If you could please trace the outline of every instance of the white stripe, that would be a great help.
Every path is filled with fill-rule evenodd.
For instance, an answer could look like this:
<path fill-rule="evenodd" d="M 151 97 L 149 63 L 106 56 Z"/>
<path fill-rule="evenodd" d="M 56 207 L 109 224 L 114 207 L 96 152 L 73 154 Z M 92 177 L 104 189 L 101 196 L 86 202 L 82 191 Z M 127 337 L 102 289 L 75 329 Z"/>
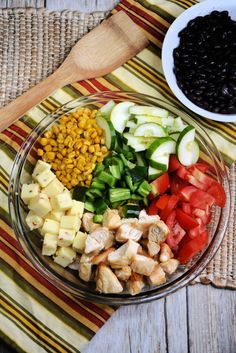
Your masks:
<path fill-rule="evenodd" d="M 82 351 L 89 342 L 89 340 L 77 331 L 70 327 L 59 319 L 51 312 L 41 304 L 19 287 L 17 283 L 11 280 L 6 274 L 2 272 L 1 277 L 1 287 L 9 296 L 13 298 L 28 312 L 29 312 L 47 327 L 54 332 L 60 337 L 71 344 L 78 350 Z M 36 350 L 30 350 L 33 352 L 39 352 Z M 1 321 L 0 325 L 3 323 Z M 25 351 L 30 351 L 28 349 Z"/>
<path fill-rule="evenodd" d="M 162 63 L 161 65 L 161 60 L 158 55 L 155 54 L 151 51 L 147 49 L 145 49 L 141 51 L 137 56 L 150 66 L 155 69 L 162 74 L 163 74 Z"/>

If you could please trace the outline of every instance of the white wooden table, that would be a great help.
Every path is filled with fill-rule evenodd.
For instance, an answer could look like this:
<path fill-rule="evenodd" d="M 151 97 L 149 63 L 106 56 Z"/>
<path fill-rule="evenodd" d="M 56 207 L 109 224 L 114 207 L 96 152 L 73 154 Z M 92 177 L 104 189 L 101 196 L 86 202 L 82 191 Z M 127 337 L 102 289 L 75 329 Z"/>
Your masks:
<path fill-rule="evenodd" d="M 183 289 L 164 299 L 141 305 L 123 307 L 119 308 L 113 316 L 91 341 L 84 353 L 190 353 L 236 353 L 236 291 L 215 288 L 209 285 L 205 286 L 198 284 Z M 37 7 L 46 7 L 50 10 L 60 10 L 64 9 L 79 10 L 85 12 L 110 10 L 117 1 L 113 0 L 10 0 L 0 0 L 0 7 L 24 7 L 28 6 Z M 14 351 L 4 343 L 0 343 L 0 353 L 9 353 Z"/>

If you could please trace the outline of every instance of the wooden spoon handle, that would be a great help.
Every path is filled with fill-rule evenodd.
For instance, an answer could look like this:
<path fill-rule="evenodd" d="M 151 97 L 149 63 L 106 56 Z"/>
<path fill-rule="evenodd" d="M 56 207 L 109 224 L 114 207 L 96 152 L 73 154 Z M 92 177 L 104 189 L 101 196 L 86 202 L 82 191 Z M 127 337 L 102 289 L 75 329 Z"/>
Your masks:
<path fill-rule="evenodd" d="M 38 84 L 33 87 L 23 94 L 6 106 L 0 109 L 0 132 L 7 128 L 29 110 L 42 101 L 51 94 L 57 89 L 69 83 L 69 79 L 63 74 L 59 68 L 54 73 Z"/>

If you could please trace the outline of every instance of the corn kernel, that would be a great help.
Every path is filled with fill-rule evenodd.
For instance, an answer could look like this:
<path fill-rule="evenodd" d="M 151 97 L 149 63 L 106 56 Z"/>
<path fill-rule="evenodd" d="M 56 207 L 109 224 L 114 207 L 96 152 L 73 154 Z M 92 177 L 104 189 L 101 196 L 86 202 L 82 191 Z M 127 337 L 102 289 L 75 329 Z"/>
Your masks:
<path fill-rule="evenodd" d="M 52 151 L 52 146 L 50 145 L 46 145 L 44 148 L 45 151 L 48 152 Z"/>
<path fill-rule="evenodd" d="M 48 139 L 44 137 L 43 136 L 40 140 L 40 144 L 43 146 L 46 146 L 48 143 Z"/>
<path fill-rule="evenodd" d="M 89 146 L 89 151 L 90 153 L 94 153 L 95 151 L 95 147 L 92 145 Z"/>
<path fill-rule="evenodd" d="M 56 174 L 57 178 L 59 178 L 61 174 L 61 173 L 62 172 L 57 170 L 55 174 Z"/>
<path fill-rule="evenodd" d="M 67 169 L 73 169 L 74 167 L 74 165 L 72 164 L 67 164 L 66 168 L 67 166 Z"/>
<path fill-rule="evenodd" d="M 46 153 L 48 160 L 50 160 L 51 161 L 55 159 L 55 153 L 53 152 L 46 152 Z"/>
<path fill-rule="evenodd" d="M 38 156 L 43 156 L 44 155 L 44 151 L 42 149 L 38 149 L 37 152 Z"/>
<path fill-rule="evenodd" d="M 44 137 L 49 139 L 50 138 L 51 138 L 53 134 L 52 131 L 48 130 L 50 131 L 46 131 L 44 134 Z"/>
<path fill-rule="evenodd" d="M 78 180 L 76 179 L 72 179 L 71 181 L 71 185 L 74 186 L 76 186 L 78 184 Z"/>
<path fill-rule="evenodd" d="M 63 160 L 63 155 L 61 153 L 57 153 L 57 157 L 59 160 Z"/>
<path fill-rule="evenodd" d="M 83 145 L 81 148 L 81 153 L 83 154 L 87 151 L 88 147 L 87 145 Z"/>

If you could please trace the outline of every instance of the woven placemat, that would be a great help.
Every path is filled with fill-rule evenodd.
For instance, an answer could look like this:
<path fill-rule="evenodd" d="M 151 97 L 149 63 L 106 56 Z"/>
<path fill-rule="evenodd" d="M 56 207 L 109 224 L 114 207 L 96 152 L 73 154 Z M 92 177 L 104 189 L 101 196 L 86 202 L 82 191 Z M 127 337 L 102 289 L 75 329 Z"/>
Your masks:
<path fill-rule="evenodd" d="M 32 9 L 2 9 L 0 12 L 0 106 L 3 106 L 54 71 L 64 59 L 75 42 L 91 29 L 100 23 L 100 22 L 107 14 L 103 12 L 99 12 L 88 15 L 75 12 L 66 11 L 62 12 L 49 12 L 43 9 L 38 10 Z M 224 287 L 236 288 L 236 242 L 234 236 L 236 228 L 235 210 L 236 194 L 236 169 L 234 164 L 230 170 L 232 201 L 232 210 L 231 217 L 227 233 L 221 246 L 217 254 L 213 260 L 196 280 L 205 283 L 212 283 L 217 286 Z"/>

